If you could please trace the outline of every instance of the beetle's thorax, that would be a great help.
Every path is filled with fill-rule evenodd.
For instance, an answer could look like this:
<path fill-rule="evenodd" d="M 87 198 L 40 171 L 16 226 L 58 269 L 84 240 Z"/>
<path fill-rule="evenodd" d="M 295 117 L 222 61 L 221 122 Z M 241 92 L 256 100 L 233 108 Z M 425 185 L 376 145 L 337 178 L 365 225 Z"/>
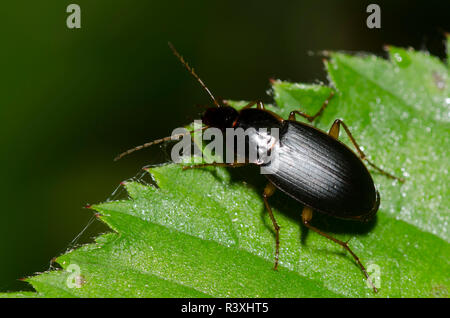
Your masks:
<path fill-rule="evenodd" d="M 245 153 L 240 154 L 247 160 L 245 161 L 261 165 L 267 164 L 270 161 L 271 151 L 278 143 L 281 132 L 282 124 L 278 119 L 269 113 L 263 110 L 249 108 L 240 111 L 238 117 L 234 123 L 233 127 L 233 132 L 236 136 L 243 135 L 240 140 L 244 140 L 245 146 Z"/>
<path fill-rule="evenodd" d="M 276 128 L 281 129 L 282 125 L 278 118 L 277 118 L 270 113 L 263 110 L 252 108 L 248 108 L 250 109 L 245 109 L 240 111 L 237 119 L 234 124 L 233 128 L 242 128 L 245 130 L 251 128 L 253 128 L 257 130 L 261 128 L 265 128 L 269 130 L 272 128 Z"/>

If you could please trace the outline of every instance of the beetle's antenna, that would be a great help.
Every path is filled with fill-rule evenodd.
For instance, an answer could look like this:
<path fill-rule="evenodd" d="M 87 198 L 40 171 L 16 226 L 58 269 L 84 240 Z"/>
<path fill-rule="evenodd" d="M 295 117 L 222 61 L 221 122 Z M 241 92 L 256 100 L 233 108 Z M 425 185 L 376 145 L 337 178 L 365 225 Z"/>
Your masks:
<path fill-rule="evenodd" d="M 126 156 L 134 152 L 151 146 L 157 144 L 167 141 L 172 140 L 176 140 L 186 135 L 195 133 L 196 132 L 209 128 L 209 126 L 207 126 L 184 133 L 177 134 L 159 139 L 140 145 L 130 149 L 120 154 L 114 158 L 114 161 L 117 161 Z"/>
<path fill-rule="evenodd" d="M 206 91 L 213 101 L 214 103 L 217 107 L 221 107 L 221 106 L 211 92 L 200 78 L 195 72 L 193 68 L 191 68 L 181 55 L 178 52 L 172 44 L 171 42 L 168 42 L 168 44 L 173 53 L 180 61 L 184 66 L 196 79 L 200 84 Z"/>

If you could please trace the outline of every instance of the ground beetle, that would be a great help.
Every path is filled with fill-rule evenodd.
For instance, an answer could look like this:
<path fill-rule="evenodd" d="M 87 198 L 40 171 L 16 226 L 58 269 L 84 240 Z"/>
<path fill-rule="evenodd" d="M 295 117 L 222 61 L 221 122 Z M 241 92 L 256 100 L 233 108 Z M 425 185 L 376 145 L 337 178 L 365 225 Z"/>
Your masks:
<path fill-rule="evenodd" d="M 346 124 L 339 119 L 335 120 L 328 133 L 322 131 L 310 125 L 295 120 L 296 115 L 302 116 L 311 122 L 321 114 L 332 97 L 333 92 L 314 116 L 298 111 L 293 111 L 287 120 L 265 109 L 262 102 L 251 102 L 239 111 L 223 101 L 221 105 L 199 77 L 170 43 L 170 47 L 175 55 L 206 91 L 216 106 L 208 108 L 202 116 L 202 120 L 206 127 L 202 128 L 214 127 L 223 130 L 227 128 L 256 128 L 254 135 L 248 136 L 247 147 L 265 146 L 260 144 L 259 128 L 280 128 L 279 141 L 277 161 L 278 168 L 276 173 L 265 175 L 269 181 L 263 192 L 264 203 L 274 227 L 276 241 L 274 269 L 277 269 L 279 254 L 279 228 L 267 199 L 278 189 L 303 204 L 302 221 L 306 227 L 344 247 L 353 257 L 368 280 L 372 283 L 366 270 L 358 257 L 350 248 L 346 242 L 336 239 L 310 224 L 314 210 L 336 218 L 357 220 L 365 222 L 371 219 L 377 212 L 380 204 L 380 197 L 369 172 L 364 164 L 363 160 L 380 173 L 402 182 L 404 180 L 390 174 L 371 163 L 358 145 Z M 237 167 L 256 163 L 248 162 L 245 163 L 210 163 L 184 166 L 183 169 L 199 168 L 211 166 Z M 166 137 L 131 149 L 117 156 L 117 160 L 130 153 L 161 142 L 171 140 L 173 137 Z M 341 125 L 356 149 L 357 155 L 338 139 Z M 377 292 L 376 287 L 372 284 L 373 290 Z M 257 164 L 264 165 L 264 161 Z"/>

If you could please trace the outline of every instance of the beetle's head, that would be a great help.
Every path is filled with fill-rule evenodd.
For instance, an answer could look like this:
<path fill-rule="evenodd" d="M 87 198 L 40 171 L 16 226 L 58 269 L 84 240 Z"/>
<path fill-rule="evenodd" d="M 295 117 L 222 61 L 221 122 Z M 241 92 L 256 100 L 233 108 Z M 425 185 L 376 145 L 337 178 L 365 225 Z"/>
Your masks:
<path fill-rule="evenodd" d="M 210 127 L 214 127 L 223 130 L 226 128 L 231 128 L 239 115 L 238 111 L 233 108 L 234 107 L 228 106 L 224 106 L 222 107 L 218 107 L 208 108 L 202 116 L 202 120 L 204 124 Z"/>

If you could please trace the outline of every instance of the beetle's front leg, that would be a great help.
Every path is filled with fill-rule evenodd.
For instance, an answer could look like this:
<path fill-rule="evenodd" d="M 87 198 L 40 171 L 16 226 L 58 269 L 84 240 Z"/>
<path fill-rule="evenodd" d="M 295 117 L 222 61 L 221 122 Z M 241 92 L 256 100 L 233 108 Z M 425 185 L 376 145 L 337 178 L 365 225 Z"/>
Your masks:
<path fill-rule="evenodd" d="M 300 111 L 292 111 L 289 116 L 289 120 L 295 120 L 295 115 L 299 115 L 305 118 L 310 122 L 314 121 L 317 117 L 321 115 L 325 108 L 328 106 L 329 102 L 334 95 L 334 93 L 332 90 L 328 98 L 326 99 L 321 107 L 317 113 L 313 115 L 312 116 Z"/>
<path fill-rule="evenodd" d="M 246 109 L 250 108 L 256 104 L 257 109 L 262 110 L 266 109 L 265 108 L 264 105 L 262 101 L 252 101 L 242 108 L 242 109 Z"/>
<path fill-rule="evenodd" d="M 336 119 L 331 127 L 329 131 L 329 135 L 337 140 L 339 137 L 340 128 L 341 124 L 343 126 L 345 131 L 349 137 L 352 143 L 356 149 L 361 159 L 366 161 L 370 166 L 382 174 L 390 178 L 398 180 L 402 182 L 406 181 L 402 178 L 397 177 L 389 173 L 378 167 L 370 161 L 367 158 L 365 154 L 360 148 L 350 131 L 346 124 L 341 120 L 340 119 Z"/>
<path fill-rule="evenodd" d="M 275 231 L 276 247 L 275 251 L 275 255 L 274 270 L 277 270 L 278 265 L 279 253 L 279 234 L 280 228 L 276 221 L 272 212 L 272 210 L 268 202 L 268 198 L 273 195 L 276 189 L 274 185 L 273 184 L 269 182 L 266 186 L 263 193 L 263 197 L 265 205 L 266 208 L 269 214 L 269 216 L 273 224 Z"/>
<path fill-rule="evenodd" d="M 248 103 L 248 104 L 241 108 L 241 110 L 243 109 L 247 109 L 253 107 L 255 104 L 257 108 L 257 109 L 261 110 L 265 110 L 265 107 L 262 101 L 252 101 Z M 228 102 L 227 100 L 222 100 L 222 103 L 227 106 L 232 107 Z"/>

